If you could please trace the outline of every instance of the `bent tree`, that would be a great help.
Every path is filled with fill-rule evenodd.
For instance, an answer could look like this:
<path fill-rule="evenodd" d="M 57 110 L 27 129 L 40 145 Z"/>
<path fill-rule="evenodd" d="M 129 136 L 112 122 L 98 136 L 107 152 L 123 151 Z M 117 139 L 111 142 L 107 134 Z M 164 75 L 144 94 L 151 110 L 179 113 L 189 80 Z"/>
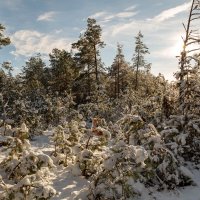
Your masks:
<path fill-rule="evenodd" d="M 177 73 L 178 84 L 179 88 L 179 109 L 181 113 L 184 117 L 185 123 L 187 122 L 188 114 L 191 113 L 197 113 L 197 108 L 198 110 L 200 106 L 199 99 L 200 95 L 198 90 L 197 89 L 197 83 L 194 78 L 198 73 L 199 75 L 199 56 L 200 44 L 199 46 L 200 40 L 200 36 L 198 32 L 198 29 L 195 29 L 198 20 L 199 23 L 200 15 L 200 1 L 198 0 L 193 0 L 191 6 L 188 19 L 187 24 L 183 24 L 185 31 L 185 36 L 183 39 L 183 48 L 180 56 L 179 57 L 179 61 L 180 69 L 179 73 Z"/>

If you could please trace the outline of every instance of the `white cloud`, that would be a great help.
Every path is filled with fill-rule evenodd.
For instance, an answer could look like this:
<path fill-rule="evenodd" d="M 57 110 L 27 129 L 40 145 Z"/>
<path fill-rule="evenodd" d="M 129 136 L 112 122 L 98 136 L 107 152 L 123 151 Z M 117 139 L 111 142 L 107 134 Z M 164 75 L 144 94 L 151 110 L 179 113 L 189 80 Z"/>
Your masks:
<path fill-rule="evenodd" d="M 111 15 L 109 15 L 105 16 L 103 20 L 107 21 L 106 20 L 108 21 L 112 19 L 121 18 L 121 19 L 124 18 L 129 18 L 136 15 L 138 13 L 136 12 L 121 12 Z"/>
<path fill-rule="evenodd" d="M 121 13 L 117 13 L 115 16 L 119 18 L 128 18 L 133 16 L 137 14 L 137 12 L 119 12 Z"/>
<path fill-rule="evenodd" d="M 96 19 L 106 15 L 108 13 L 106 12 L 98 12 L 94 14 L 88 17 L 88 18 L 92 18 Z"/>
<path fill-rule="evenodd" d="M 137 5 L 132 5 L 134 6 L 131 6 L 125 9 L 125 11 L 130 11 L 135 10 L 136 6 Z"/>
<path fill-rule="evenodd" d="M 124 34 L 133 34 L 131 30 L 133 29 L 137 29 L 136 26 L 138 26 L 138 22 L 137 24 L 135 21 L 131 21 L 133 22 L 121 24 L 117 24 L 112 27 L 112 30 L 111 35 L 114 36 L 115 36 L 121 33 Z"/>
<path fill-rule="evenodd" d="M 57 14 L 55 13 L 57 12 L 52 11 L 44 13 L 39 16 L 38 15 L 37 21 L 53 21 L 53 17 Z"/>
<path fill-rule="evenodd" d="M 173 34 L 168 33 L 167 43 L 169 44 L 165 44 L 163 49 L 160 49 L 152 52 L 152 54 L 156 55 L 162 58 L 175 58 L 175 57 L 180 55 L 183 45 L 183 41 L 181 37 L 180 38 L 181 34 L 180 32 L 180 34 L 176 33 L 177 34 L 171 33 Z"/>
<path fill-rule="evenodd" d="M 191 2 L 190 2 L 183 4 L 173 8 L 168 9 L 163 11 L 158 15 L 151 19 L 149 20 L 158 21 L 156 22 L 161 22 L 174 17 L 178 14 L 182 12 L 186 11 L 190 8 L 191 4 Z"/>
<path fill-rule="evenodd" d="M 150 53 L 147 60 L 152 63 L 152 71 L 154 74 L 158 74 L 158 71 L 164 73 L 168 79 L 173 80 L 173 72 L 177 71 L 178 61 L 176 56 L 179 55 L 182 47 L 182 43 L 181 36 L 184 35 L 184 30 L 181 24 L 185 18 L 181 15 L 173 19 L 170 14 L 169 20 L 164 20 L 162 24 L 155 20 L 149 20 L 145 19 L 141 20 L 134 19 L 123 21 L 118 21 L 112 24 L 105 24 L 102 35 L 105 42 L 109 47 L 112 51 L 116 49 L 116 45 L 118 41 L 124 45 L 124 51 L 126 54 L 126 59 L 130 60 L 134 51 L 135 41 L 134 37 L 137 35 L 140 29 L 144 35 L 144 40 L 145 44 L 149 47 Z M 189 8 L 189 4 L 185 7 Z M 114 58 L 114 52 L 113 55 Z"/>
<path fill-rule="evenodd" d="M 137 14 L 135 10 L 131 12 L 125 10 L 135 9 L 136 7 L 137 6 L 132 6 L 126 9 L 122 12 L 116 13 L 112 15 L 109 15 L 103 16 L 103 19 L 108 21 L 116 17 L 120 18 L 126 18 L 127 16 L 126 22 L 118 21 L 112 24 L 103 24 L 104 21 L 100 22 L 101 26 L 102 24 L 104 25 L 103 34 L 104 39 L 109 42 L 114 40 L 119 41 L 123 41 L 121 40 L 125 37 L 134 37 L 138 32 L 140 30 L 146 35 L 152 35 L 153 38 L 155 38 L 155 34 L 159 33 L 165 37 L 161 38 L 164 39 L 168 40 L 168 34 L 174 32 L 180 32 L 180 30 L 182 30 L 181 22 L 183 21 L 179 18 L 174 20 L 173 17 L 179 13 L 183 12 L 188 10 L 191 5 L 191 2 L 189 2 L 164 11 L 150 20 L 148 19 L 139 20 L 131 18 L 133 16 Z M 163 23 L 158 23 L 158 21 L 163 21 Z M 181 25 L 178 27 L 178 31 L 177 29 L 177 25 Z M 127 19 L 130 17 L 131 20 Z M 166 21 L 165 22 L 166 19 L 170 19 Z"/>
<path fill-rule="evenodd" d="M 103 23 L 105 23 L 111 21 L 113 19 L 121 19 L 130 18 L 134 16 L 138 13 L 137 11 L 133 11 L 136 7 L 137 6 L 133 6 L 129 8 L 124 10 L 123 12 L 114 13 L 106 12 L 99 12 L 92 14 L 94 15 L 89 16 L 89 18 L 93 18 L 98 19 Z"/>
<path fill-rule="evenodd" d="M 55 32 L 57 34 L 61 33 L 62 31 L 63 33 L 63 29 L 56 29 Z"/>
<path fill-rule="evenodd" d="M 16 51 L 10 52 L 16 56 L 22 55 L 27 57 L 37 54 L 35 53 L 40 53 L 44 55 L 48 55 L 52 50 L 54 48 L 56 48 L 70 50 L 71 43 L 69 38 L 58 38 L 54 36 L 49 34 L 45 34 L 37 31 L 27 30 L 22 30 L 15 32 L 11 37 L 12 43 L 14 46 Z"/>
<path fill-rule="evenodd" d="M 143 31 L 148 32 L 148 33 L 157 29 L 157 24 L 150 22 L 149 22 L 145 20 L 132 20 L 129 22 L 123 23 L 125 22 L 116 23 L 115 25 L 109 26 L 108 25 L 107 30 L 104 31 L 105 36 L 106 35 L 111 39 L 110 37 L 117 37 L 122 36 L 120 37 L 132 36 L 140 30 L 143 32 Z M 158 27 L 161 28 L 161 27 L 162 26 Z"/>

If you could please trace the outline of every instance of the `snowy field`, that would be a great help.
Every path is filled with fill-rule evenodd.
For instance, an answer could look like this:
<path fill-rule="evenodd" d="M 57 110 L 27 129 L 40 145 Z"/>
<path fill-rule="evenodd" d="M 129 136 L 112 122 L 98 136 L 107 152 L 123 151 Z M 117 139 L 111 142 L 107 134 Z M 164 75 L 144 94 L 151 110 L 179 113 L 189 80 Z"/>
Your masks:
<path fill-rule="evenodd" d="M 57 193 L 55 197 L 51 198 L 54 200 L 76 200 L 80 199 L 87 200 L 87 192 L 89 184 L 89 180 L 82 176 L 76 176 L 72 175 L 71 171 L 61 165 L 55 165 L 50 171 L 49 176 L 48 174 L 47 181 L 48 185 L 53 186 Z M 142 195 L 135 199 L 146 200 L 200 200 L 200 171 L 189 165 L 187 167 L 192 173 L 193 179 L 197 186 L 189 186 L 172 190 L 157 191 L 155 187 L 149 188 L 144 188 L 144 186 L 139 184 L 138 189 Z M 54 146 L 51 140 L 51 132 L 39 136 L 35 136 L 31 142 L 31 147 L 33 151 L 38 153 L 42 152 L 50 156 L 54 150 Z M 0 155 L 0 162 L 4 159 L 6 155 L 2 152 Z M 1 173 L 0 171 L 0 175 L 2 175 Z"/>
<path fill-rule="evenodd" d="M 82 190 L 88 186 L 89 182 L 90 181 L 86 180 L 83 176 L 77 177 L 73 176 L 70 172 L 66 171 L 66 168 L 59 166 L 56 167 L 58 168 L 53 169 L 52 175 L 49 180 L 58 193 L 56 197 L 53 198 L 53 200 L 70 200 L 74 199 L 75 194 L 77 194 Z M 141 188 L 142 191 L 143 189 L 142 195 L 140 199 L 143 200 L 200 200 L 200 171 L 196 170 L 191 167 L 190 170 L 192 171 L 195 182 L 196 182 L 197 186 L 189 186 L 182 188 L 177 189 L 173 191 L 161 191 L 159 192 L 154 189 L 156 188 L 151 188 L 147 190 L 148 189 Z M 49 135 L 43 135 L 35 138 L 36 139 L 32 142 L 31 142 L 34 149 L 36 151 L 40 150 L 47 154 L 50 154 L 53 150 L 54 148 L 49 139 Z M 79 199 L 86 199 L 88 198 L 84 197 L 84 193 L 83 191 L 82 198 Z"/>

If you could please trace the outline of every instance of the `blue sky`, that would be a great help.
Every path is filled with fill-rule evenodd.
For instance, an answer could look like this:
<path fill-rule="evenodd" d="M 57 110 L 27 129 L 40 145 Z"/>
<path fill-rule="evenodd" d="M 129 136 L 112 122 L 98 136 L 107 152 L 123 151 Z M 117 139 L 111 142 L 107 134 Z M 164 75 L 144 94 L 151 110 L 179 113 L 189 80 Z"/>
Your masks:
<path fill-rule="evenodd" d="M 179 54 L 182 45 L 181 36 L 185 34 L 181 22 L 186 22 L 191 2 L 190 0 L 147 0 L 143 1 L 139 0 L 0 0 L 0 21 L 6 28 L 6 33 L 11 39 L 12 43 L 10 46 L 0 49 L 0 64 L 4 61 L 11 61 L 16 73 L 20 72 L 21 68 L 29 57 L 37 53 L 41 53 L 46 60 L 48 60 L 48 55 L 53 48 L 70 50 L 70 44 L 78 40 L 79 35 L 86 27 L 86 21 L 88 17 L 94 17 L 101 26 L 103 30 L 103 39 L 106 44 L 105 48 L 101 51 L 102 59 L 106 66 L 110 66 L 116 53 L 116 48 L 117 42 L 123 45 L 124 53 L 127 61 L 131 62 L 132 54 L 133 56 L 135 37 L 140 29 L 144 36 L 144 41 L 149 48 L 150 54 L 146 59 L 152 63 L 152 71 L 154 74 L 163 73 L 169 81 L 173 79 L 173 73 L 177 71 L 178 60 L 175 56 Z"/>

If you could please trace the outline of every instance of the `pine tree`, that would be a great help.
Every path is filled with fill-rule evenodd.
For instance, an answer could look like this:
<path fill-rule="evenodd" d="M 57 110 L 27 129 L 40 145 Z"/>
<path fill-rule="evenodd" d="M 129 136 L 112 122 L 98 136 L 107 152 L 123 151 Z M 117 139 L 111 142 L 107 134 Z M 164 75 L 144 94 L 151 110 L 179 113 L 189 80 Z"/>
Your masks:
<path fill-rule="evenodd" d="M 114 98 L 118 98 L 120 97 L 120 93 L 121 91 L 125 91 L 126 86 L 127 88 L 128 82 L 128 74 L 130 70 L 129 69 L 128 63 L 125 60 L 122 48 L 122 45 L 118 44 L 117 47 L 117 53 L 115 57 L 112 65 L 110 69 L 110 74 L 112 79 L 115 79 L 113 80 L 114 84 L 114 90 L 113 89 L 112 85 L 111 87 L 111 91 L 114 91 L 114 96 Z"/>
<path fill-rule="evenodd" d="M 143 36 L 140 30 L 138 34 L 135 38 L 136 39 L 135 44 L 135 52 L 132 59 L 133 63 L 133 67 L 135 71 L 135 90 L 138 90 L 139 82 L 139 72 L 140 68 L 148 69 L 150 64 L 146 63 L 144 56 L 147 54 L 149 54 L 149 51 L 147 47 L 143 42 L 142 40 L 143 38 Z"/>
<path fill-rule="evenodd" d="M 39 53 L 37 56 L 33 57 L 32 57 L 27 61 L 25 66 L 23 68 L 22 73 L 21 75 L 24 81 L 24 86 L 26 87 L 27 91 L 33 92 L 37 90 L 37 89 L 41 89 L 43 86 L 42 81 L 43 77 L 43 73 L 45 65 L 45 63 L 43 62 L 41 57 Z"/>
<path fill-rule="evenodd" d="M 75 59 L 77 62 L 81 70 L 80 76 L 79 77 L 78 81 L 82 86 L 81 82 L 83 81 L 84 85 L 86 84 L 86 88 L 87 88 L 86 94 L 83 95 L 86 96 L 92 96 L 91 92 L 96 90 L 99 86 L 100 82 L 100 76 L 103 72 L 103 65 L 100 58 L 100 48 L 104 48 L 104 43 L 101 39 L 101 34 L 102 30 L 100 26 L 96 24 L 96 20 L 94 19 L 88 18 L 87 23 L 87 28 L 84 34 L 82 34 L 77 42 L 72 44 L 73 49 L 77 49 L 78 51 L 79 52 L 75 54 Z M 84 88 L 83 92 L 86 89 Z"/>
<path fill-rule="evenodd" d="M 54 49 L 53 49 L 51 54 L 48 55 L 50 56 L 51 74 L 52 75 L 51 85 L 53 90 L 59 92 L 59 94 L 61 94 L 65 91 L 69 93 L 72 87 L 74 79 L 76 78 L 78 73 L 78 68 L 77 70 L 76 65 L 74 60 L 72 57 L 71 53 L 68 52 L 64 50 Z"/>
<path fill-rule="evenodd" d="M 93 66 L 95 69 L 95 79 L 97 84 L 99 84 L 99 72 L 100 68 L 99 49 L 104 47 L 104 43 L 101 39 L 101 34 L 102 30 L 100 26 L 96 24 L 96 20 L 94 19 L 88 18 L 87 23 L 87 29 L 84 35 L 86 39 L 89 44 L 91 49 L 90 50 L 92 55 L 93 63 L 94 61 Z"/>
<path fill-rule="evenodd" d="M 12 69 L 10 64 L 7 62 L 5 62 L 2 64 L 2 68 L 0 70 L 0 92 L 2 92 L 3 88 L 4 84 L 5 86 L 5 81 L 6 77 L 5 70 L 11 72 L 11 68 Z M 0 48 L 1 50 L 2 46 L 6 46 L 10 44 L 11 42 L 9 37 L 5 37 L 3 31 L 4 33 L 5 28 L 1 23 L 0 26 Z"/>
<path fill-rule="evenodd" d="M 0 26 L 0 48 L 1 50 L 2 46 L 6 46 L 10 44 L 11 42 L 9 37 L 5 37 L 3 33 L 5 29 L 5 28 L 1 23 Z"/>

